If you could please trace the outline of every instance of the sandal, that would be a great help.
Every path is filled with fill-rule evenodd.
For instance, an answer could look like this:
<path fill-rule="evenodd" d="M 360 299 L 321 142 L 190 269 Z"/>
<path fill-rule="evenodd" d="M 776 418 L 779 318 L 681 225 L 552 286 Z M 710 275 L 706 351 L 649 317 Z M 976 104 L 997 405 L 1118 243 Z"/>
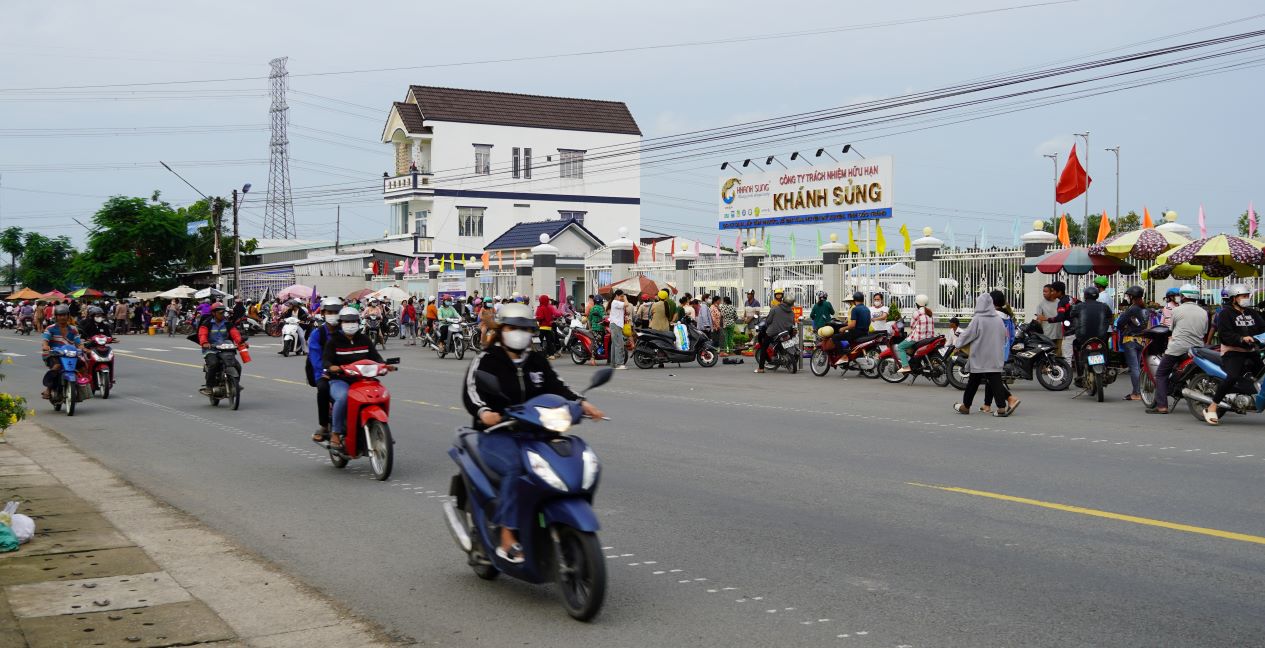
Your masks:
<path fill-rule="evenodd" d="M 329 441 L 329 433 L 322 430 L 318 430 L 317 432 L 312 435 L 312 440 L 317 443 L 323 443 Z"/>
<path fill-rule="evenodd" d="M 1133 394 L 1125 395 L 1122 400 L 1127 401 L 1141 401 L 1142 399 L 1140 395 L 1135 398 Z"/>
<path fill-rule="evenodd" d="M 964 404 L 960 403 L 954 403 L 953 406 L 954 411 L 960 414 L 965 415 L 969 415 L 970 413 L 969 409 Z"/>
<path fill-rule="evenodd" d="M 980 413 L 991 414 L 992 410 L 987 406 L 981 406 L 979 409 Z"/>
<path fill-rule="evenodd" d="M 996 411 L 992 413 L 994 417 L 1002 418 L 1010 416 L 1013 412 L 1013 408 L 1008 409 L 1000 408 Z"/>
<path fill-rule="evenodd" d="M 1145 410 L 1147 414 L 1163 414 L 1165 415 L 1169 413 L 1169 410 L 1165 409 L 1161 409 L 1155 408 L 1157 409 L 1149 409 Z"/>
<path fill-rule="evenodd" d="M 1007 407 L 1005 416 L 1009 416 L 1015 412 L 1021 403 L 1021 401 L 1017 400 L 1012 404 Z"/>
<path fill-rule="evenodd" d="M 522 564 L 524 561 L 524 554 L 521 544 L 515 543 L 511 545 L 508 551 L 504 548 L 498 546 L 495 552 L 497 557 L 512 564 Z"/>

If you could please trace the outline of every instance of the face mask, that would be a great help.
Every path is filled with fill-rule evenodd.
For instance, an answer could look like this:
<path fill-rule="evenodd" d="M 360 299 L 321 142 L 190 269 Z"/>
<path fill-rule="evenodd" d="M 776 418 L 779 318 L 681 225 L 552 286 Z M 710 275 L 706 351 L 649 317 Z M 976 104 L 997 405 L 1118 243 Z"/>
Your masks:
<path fill-rule="evenodd" d="M 515 330 L 504 332 L 502 336 L 502 343 L 507 348 L 516 351 L 520 351 L 527 348 L 531 341 L 531 331 Z"/>
<path fill-rule="evenodd" d="M 102 323 L 104 322 L 104 318 L 102 317 L 94 317 L 94 321 L 98 323 Z"/>
<path fill-rule="evenodd" d="M 1238 299 L 1236 303 L 1242 308 L 1245 308 L 1250 306 L 1251 301 L 1249 297 L 1245 297 Z"/>
<path fill-rule="evenodd" d="M 354 335 L 358 332 L 360 328 L 360 324 L 356 323 L 341 323 L 341 330 L 345 335 L 350 336 Z"/>
<path fill-rule="evenodd" d="M 444 307 L 452 307 L 452 302 L 444 302 Z"/>

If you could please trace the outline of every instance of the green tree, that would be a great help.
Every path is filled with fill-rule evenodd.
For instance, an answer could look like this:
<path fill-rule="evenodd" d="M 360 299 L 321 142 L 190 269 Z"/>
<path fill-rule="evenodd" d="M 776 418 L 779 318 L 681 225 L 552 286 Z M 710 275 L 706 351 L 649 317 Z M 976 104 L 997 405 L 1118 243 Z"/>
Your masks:
<path fill-rule="evenodd" d="M 16 291 L 17 273 L 17 258 L 22 255 L 24 246 L 22 227 L 12 226 L 0 232 L 0 250 L 10 255 L 10 261 L 8 281 L 12 287 L 12 291 Z"/>
<path fill-rule="evenodd" d="M 1130 211 L 1125 215 L 1114 220 L 1114 232 L 1127 232 L 1137 230 L 1141 228 L 1141 217 L 1134 211 Z"/>
<path fill-rule="evenodd" d="M 19 263 L 18 276 L 24 285 L 40 292 L 45 292 L 58 287 L 65 288 L 73 276 L 73 266 L 76 259 L 76 252 L 69 238 L 65 236 L 50 238 L 36 232 L 27 232 L 24 237 L 22 254 Z"/>
<path fill-rule="evenodd" d="M 1238 235 L 1242 237 L 1248 237 L 1250 225 L 1249 220 L 1249 215 L 1247 211 L 1244 211 L 1238 218 L 1236 222 Z"/>
<path fill-rule="evenodd" d="M 1068 230 L 1070 241 L 1073 246 L 1085 246 L 1084 227 L 1080 218 L 1069 215 L 1067 216 Z M 1059 220 L 1045 221 L 1044 230 L 1057 235 Z M 1097 222 L 1096 215 L 1091 215 L 1092 232 L 1096 233 Z"/>
<path fill-rule="evenodd" d="M 186 269 L 191 271 L 208 267 L 214 263 L 214 228 L 210 200 L 202 199 L 188 206 L 176 209 L 186 224 L 201 223 L 189 237 L 186 259 Z M 235 239 L 225 231 L 222 223 L 221 239 L 222 253 L 227 266 L 231 266 Z M 242 239 L 241 248 L 243 254 L 253 253 L 257 248 L 258 243 L 256 239 Z"/>
<path fill-rule="evenodd" d="M 95 227 L 89 235 L 85 251 L 76 258 L 74 269 L 81 280 L 91 286 L 123 293 L 168 285 L 185 266 L 189 240 L 184 219 L 155 193 L 151 199 L 117 196 L 109 199 L 92 217 Z"/>

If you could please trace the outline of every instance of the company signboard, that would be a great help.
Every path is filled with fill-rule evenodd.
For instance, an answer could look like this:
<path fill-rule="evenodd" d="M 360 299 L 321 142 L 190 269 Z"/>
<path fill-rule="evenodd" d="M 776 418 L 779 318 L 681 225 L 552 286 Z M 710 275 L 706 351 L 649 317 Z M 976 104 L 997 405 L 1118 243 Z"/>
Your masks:
<path fill-rule="evenodd" d="M 850 163 L 738 176 L 722 176 L 719 181 L 720 206 L 719 229 L 739 229 L 787 225 L 815 224 L 833 222 L 884 219 L 892 217 L 892 188 L 893 162 L 890 156 L 865 159 Z"/>

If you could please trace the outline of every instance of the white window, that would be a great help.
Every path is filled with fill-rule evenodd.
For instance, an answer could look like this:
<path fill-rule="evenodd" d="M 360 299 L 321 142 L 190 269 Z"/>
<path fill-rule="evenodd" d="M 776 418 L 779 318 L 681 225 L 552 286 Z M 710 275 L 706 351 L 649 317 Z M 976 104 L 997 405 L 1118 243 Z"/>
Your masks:
<path fill-rule="evenodd" d="M 528 147 L 524 149 L 524 178 L 529 179 L 531 178 L 532 162 L 532 149 Z"/>
<path fill-rule="evenodd" d="M 458 207 L 458 235 L 462 237 L 483 237 L 483 224 L 485 208 L 481 207 Z"/>
<path fill-rule="evenodd" d="M 573 220 L 580 224 L 584 223 L 586 212 L 584 211 L 569 211 L 559 210 L 559 216 L 560 220 Z"/>
<path fill-rule="evenodd" d="M 409 211 L 409 206 L 407 202 L 392 204 L 391 209 L 392 215 L 389 228 L 392 235 L 403 234 L 407 232 L 407 227 Z"/>
<path fill-rule="evenodd" d="M 427 237 L 427 232 L 428 210 L 421 210 L 413 213 L 413 233 L 421 237 Z"/>
<path fill-rule="evenodd" d="M 520 178 L 521 170 L 520 147 L 512 147 L 512 177 L 516 179 Z"/>
<path fill-rule="evenodd" d="M 475 154 L 475 174 L 482 175 L 489 175 L 490 171 L 491 145 L 474 144 Z"/>
<path fill-rule="evenodd" d="M 583 178 L 583 164 L 585 151 L 581 150 L 577 150 L 559 149 L 560 165 L 560 177 L 565 178 Z"/>

